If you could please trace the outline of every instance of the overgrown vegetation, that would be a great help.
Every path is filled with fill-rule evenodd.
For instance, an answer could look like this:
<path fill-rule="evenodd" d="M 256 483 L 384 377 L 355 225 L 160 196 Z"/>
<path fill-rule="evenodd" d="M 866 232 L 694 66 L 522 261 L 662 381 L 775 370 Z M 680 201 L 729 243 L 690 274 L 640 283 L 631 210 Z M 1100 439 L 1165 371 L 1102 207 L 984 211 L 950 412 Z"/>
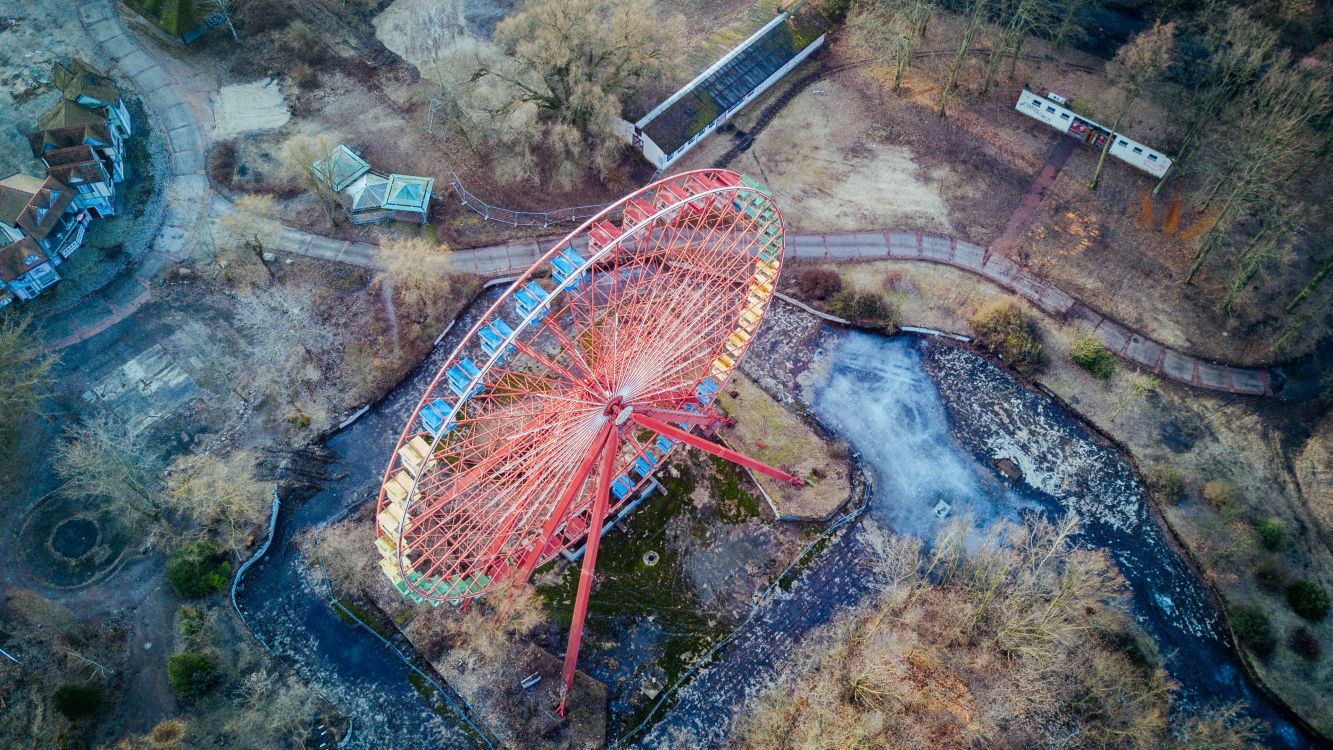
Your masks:
<path fill-rule="evenodd" d="M 1047 359 L 1038 328 L 1019 303 L 1009 298 L 998 298 L 982 305 L 973 315 L 970 321 L 978 344 L 993 354 L 1000 357 L 1021 374 L 1029 376 L 1038 372 L 1045 366 Z"/>
<path fill-rule="evenodd" d="M 1073 539 L 1078 522 L 1068 517 L 1056 526 L 1034 519 L 1021 528 L 993 529 L 980 544 L 969 539 L 970 523 L 952 523 L 928 551 L 917 540 L 879 536 L 876 544 L 884 586 L 874 601 L 833 622 L 792 651 L 792 665 L 760 695 L 756 709 L 742 714 L 731 746 L 769 750 L 859 747 L 1048 747 L 1076 735 L 1079 748 L 1247 748 L 1256 745 L 1260 728 L 1230 707 L 1175 717 L 1171 711 L 1174 687 L 1146 636 L 1118 609 L 1123 584 L 1103 555 L 1078 548 Z"/>
<path fill-rule="evenodd" d="M 823 302 L 828 300 L 843 290 L 843 282 L 840 274 L 834 270 L 815 267 L 807 267 L 799 270 L 795 277 L 795 287 L 798 294 L 805 299 Z"/>
<path fill-rule="evenodd" d="M 210 657 L 197 653 L 183 653 L 167 657 L 167 671 L 169 682 L 173 690 L 183 696 L 196 697 L 212 691 L 222 679 L 216 664 Z"/>
<path fill-rule="evenodd" d="M 0 316 L 0 362 L 6 363 L 0 370 L 0 450 L 7 452 L 14 450 L 23 426 L 40 412 L 40 402 L 50 390 L 49 373 L 57 360 L 55 356 L 45 352 L 33 333 L 30 321 L 11 311 Z"/>
<path fill-rule="evenodd" d="M 1085 335 L 1075 340 L 1071 347 L 1070 353 L 1072 361 L 1087 371 L 1095 377 L 1105 380 L 1110 378 L 1114 374 L 1116 362 L 1115 356 L 1100 340 L 1090 335 Z"/>
<path fill-rule="evenodd" d="M 167 579 L 177 594 L 186 599 L 197 599 L 226 588 L 231 566 L 221 548 L 209 539 L 198 539 L 186 543 L 177 548 L 167 565 Z"/>
<path fill-rule="evenodd" d="M 897 305 L 886 297 L 883 293 L 870 291 L 864 292 L 846 290 L 834 294 L 827 306 L 830 313 L 860 325 L 880 328 L 890 333 L 895 332 L 899 322 L 899 310 Z"/>
<path fill-rule="evenodd" d="M 102 702 L 100 691 L 95 687 L 83 684 L 68 683 L 58 687 L 52 697 L 52 704 L 59 713 L 71 721 L 76 721 L 88 718 L 96 713 L 100 707 Z"/>
<path fill-rule="evenodd" d="M 1287 590 L 1287 600 L 1293 611 L 1298 615 L 1305 619 L 1317 622 L 1322 620 L 1328 615 L 1330 608 L 1330 601 L 1327 591 L 1317 583 L 1309 580 L 1300 580 L 1291 584 Z"/>

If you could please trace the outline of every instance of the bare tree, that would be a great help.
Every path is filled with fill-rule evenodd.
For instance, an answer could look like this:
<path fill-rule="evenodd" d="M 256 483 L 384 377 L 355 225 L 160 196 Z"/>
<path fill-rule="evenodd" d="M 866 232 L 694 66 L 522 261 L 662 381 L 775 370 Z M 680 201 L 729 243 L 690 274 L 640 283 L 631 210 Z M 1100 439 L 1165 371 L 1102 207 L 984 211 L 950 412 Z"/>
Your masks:
<path fill-rule="evenodd" d="M 160 477 L 163 467 L 162 459 L 155 449 L 151 448 L 142 432 L 132 432 L 121 422 L 109 414 L 104 413 L 86 419 L 68 430 L 62 443 L 58 446 L 55 469 L 64 482 L 62 491 L 73 497 L 94 499 L 103 498 L 116 509 L 154 518 L 159 516 L 163 508 L 163 501 L 159 495 Z"/>
<path fill-rule="evenodd" d="M 22 426 L 38 412 L 41 402 L 50 391 L 50 371 L 58 360 L 56 356 L 46 353 L 32 331 L 29 319 L 11 312 L 0 316 L 0 362 L 5 363 L 0 369 L 0 448 L 11 449 L 16 441 Z"/>
<path fill-rule="evenodd" d="M 254 475 L 256 459 L 252 453 L 241 451 L 222 459 L 213 453 L 182 456 L 173 462 L 167 483 L 166 498 L 172 508 L 195 521 L 213 528 L 226 546 L 235 552 L 243 549 L 264 515 L 272 489 L 271 484 L 257 480 Z"/>
<path fill-rule="evenodd" d="M 472 105 L 488 115 L 494 136 L 502 147 L 511 148 L 519 170 L 530 170 L 534 163 L 534 149 L 546 149 L 554 165 L 553 179 L 559 184 L 570 185 L 587 162 L 605 176 L 624 147 L 617 129 L 624 97 L 637 91 L 644 83 L 669 71 L 677 55 L 684 26 L 682 17 L 658 18 L 650 0 L 530 0 L 497 26 L 494 37 L 504 53 L 482 61 L 473 78 L 477 85 Z"/>
<path fill-rule="evenodd" d="M 446 248 L 419 236 L 385 241 L 379 247 L 376 254 L 376 262 L 383 270 L 381 276 L 411 309 L 420 311 L 418 320 L 428 320 L 450 296 L 454 263 Z"/>
<path fill-rule="evenodd" d="M 1010 78 L 1014 76 L 1018 58 L 1029 36 L 1034 34 L 1047 33 L 1054 27 L 1054 6 L 1047 0 L 1004 0 L 999 7 L 1003 17 L 984 71 L 982 93 L 987 93 L 1006 55 L 1010 58 Z"/>
<path fill-rule="evenodd" d="M 225 727 L 233 735 L 247 738 L 252 747 L 292 747 L 301 742 L 309 729 L 308 723 L 316 714 L 320 700 L 305 684 L 293 677 L 284 677 L 278 673 L 262 668 L 242 678 L 234 696 L 235 705 L 239 710 L 236 715 Z"/>
<path fill-rule="evenodd" d="M 331 352 L 339 339 L 332 326 L 315 314 L 316 296 L 312 288 L 301 289 L 286 285 L 275 285 L 259 290 L 250 290 L 236 295 L 235 327 L 247 339 L 252 394 L 256 399 L 270 398 L 294 410 L 292 417 L 299 422 L 308 422 L 324 409 L 323 402 L 329 395 L 319 390 L 323 380 L 320 367 L 322 358 Z"/>
<path fill-rule="evenodd" d="M 314 195 L 324 211 L 330 226 L 336 226 L 338 198 L 329 174 L 314 170 L 315 164 L 328 159 L 334 151 L 335 145 L 331 137 L 323 133 L 313 135 L 297 133 L 288 138 L 283 144 L 279 154 L 280 172 L 287 180 L 305 189 Z"/>
<path fill-rule="evenodd" d="M 207 14 L 208 10 L 215 14 L 221 13 L 235 42 L 240 42 L 236 28 L 235 22 L 244 22 L 244 18 L 254 0 L 202 0 L 202 5 Z"/>
<path fill-rule="evenodd" d="M 246 194 L 238 198 L 232 205 L 232 210 L 218 218 L 217 223 L 219 246 L 215 261 L 220 271 L 232 265 L 246 262 L 249 266 L 263 269 L 263 275 L 254 274 L 260 279 L 272 280 L 274 276 L 263 259 L 263 254 L 277 239 L 281 227 L 276 218 L 276 208 L 273 197 L 267 194 Z"/>
<path fill-rule="evenodd" d="M 1171 63 L 1175 42 L 1175 24 L 1157 22 L 1153 27 L 1138 34 L 1120 48 L 1111 64 L 1110 77 L 1119 87 L 1121 94 L 1120 105 L 1100 154 L 1089 188 L 1093 190 L 1097 188 L 1107 154 L 1124 119 L 1146 85 L 1160 77 Z"/>
<path fill-rule="evenodd" d="M 991 9 L 991 3 L 995 0 L 965 0 L 963 11 L 963 30 L 958 50 L 948 67 L 945 82 L 941 89 L 938 109 L 936 114 L 940 117 L 946 117 L 948 104 L 967 60 L 977 32 L 985 21 Z"/>
<path fill-rule="evenodd" d="M 893 89 L 900 89 L 905 75 L 926 32 L 934 7 L 928 0 L 873 0 L 855 5 L 848 20 L 848 27 L 857 43 L 866 49 L 883 63 L 893 65 L 895 73 Z"/>
<path fill-rule="evenodd" d="M 1187 86 L 1191 93 L 1189 114 L 1180 145 L 1176 150 L 1170 172 L 1162 176 L 1152 192 L 1157 195 L 1171 174 L 1179 172 L 1196 147 L 1211 132 L 1227 129 L 1226 115 L 1232 110 L 1231 101 L 1245 96 L 1249 88 L 1255 84 L 1272 61 L 1278 38 L 1277 32 L 1256 19 L 1243 7 L 1210 5 L 1200 14 L 1197 24 L 1198 51 L 1181 67 Z"/>

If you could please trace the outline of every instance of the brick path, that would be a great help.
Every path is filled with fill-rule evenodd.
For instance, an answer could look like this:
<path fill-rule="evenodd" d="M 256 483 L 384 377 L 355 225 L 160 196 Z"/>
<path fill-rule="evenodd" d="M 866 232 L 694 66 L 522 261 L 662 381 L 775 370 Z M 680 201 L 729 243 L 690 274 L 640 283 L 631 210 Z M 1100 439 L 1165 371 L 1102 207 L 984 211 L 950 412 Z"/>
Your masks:
<path fill-rule="evenodd" d="M 1024 197 L 1009 219 L 1001 235 L 991 246 L 994 251 L 1007 254 L 1035 218 L 1041 203 L 1050 190 L 1063 166 L 1073 152 L 1077 141 L 1061 134 L 1048 155 L 1042 170 L 1034 180 Z"/>

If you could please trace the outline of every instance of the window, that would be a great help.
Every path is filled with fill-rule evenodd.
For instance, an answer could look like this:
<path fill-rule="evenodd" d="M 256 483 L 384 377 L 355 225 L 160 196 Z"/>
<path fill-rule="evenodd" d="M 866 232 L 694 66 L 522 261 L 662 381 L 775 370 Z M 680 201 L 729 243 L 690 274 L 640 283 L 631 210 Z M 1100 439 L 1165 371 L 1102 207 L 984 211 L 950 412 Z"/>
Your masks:
<path fill-rule="evenodd" d="M 1139 147 L 1134 147 L 1132 150 L 1134 154 L 1141 155 L 1143 154 L 1143 149 Z"/>
<path fill-rule="evenodd" d="M 1128 144 L 1125 140 L 1121 140 L 1117 143 L 1119 147 L 1124 147 L 1128 146 Z"/>
<path fill-rule="evenodd" d="M 1056 111 L 1054 107 L 1048 106 L 1047 105 L 1046 110 L 1049 113 L 1055 113 Z"/>
<path fill-rule="evenodd" d="M 1070 119 L 1070 115 L 1066 113 L 1061 113 L 1060 116 L 1061 118 L 1066 120 Z"/>
<path fill-rule="evenodd" d="M 1158 159 L 1158 155 L 1154 154 L 1148 154 L 1148 159 L 1153 161 L 1157 161 Z"/>

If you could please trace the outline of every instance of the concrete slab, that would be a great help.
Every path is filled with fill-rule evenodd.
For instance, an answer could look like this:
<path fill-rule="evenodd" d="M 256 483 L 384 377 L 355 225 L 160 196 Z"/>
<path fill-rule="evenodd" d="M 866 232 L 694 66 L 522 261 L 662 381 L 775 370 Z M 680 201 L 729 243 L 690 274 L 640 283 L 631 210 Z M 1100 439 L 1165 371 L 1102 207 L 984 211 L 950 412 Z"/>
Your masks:
<path fill-rule="evenodd" d="M 122 71 L 133 80 L 136 85 L 141 85 L 139 80 L 141 75 L 148 70 L 157 67 L 156 61 L 149 55 L 139 50 L 124 57 L 119 63 Z"/>
<path fill-rule="evenodd" d="M 186 104 L 178 103 L 161 114 L 161 120 L 164 128 L 168 131 L 171 138 L 173 147 L 178 149 L 186 147 L 176 142 L 177 132 L 182 137 L 192 137 L 194 141 L 198 141 L 198 135 L 193 126 L 194 119 Z"/>
<path fill-rule="evenodd" d="M 266 80 L 220 88 L 214 110 L 215 118 L 214 135 L 219 138 L 228 138 L 247 133 L 274 130 L 283 126 L 292 117 L 275 77 Z"/>
<path fill-rule="evenodd" d="M 109 56 L 116 61 L 118 67 L 121 60 L 139 50 L 125 34 L 117 34 L 99 42 Z"/>
<path fill-rule="evenodd" d="M 981 271 L 984 262 L 985 248 L 961 240 L 956 242 L 953 263 L 974 270 Z"/>
<path fill-rule="evenodd" d="M 1145 368 L 1155 371 L 1164 351 L 1164 347 L 1156 342 L 1138 335 L 1132 335 L 1125 352 L 1127 358 Z"/>
<path fill-rule="evenodd" d="M 858 249 L 859 257 L 863 259 L 888 257 L 888 249 L 883 234 L 878 232 L 864 232 L 855 234 L 855 241 Z"/>
<path fill-rule="evenodd" d="M 918 235 L 913 232 L 896 232 L 889 232 L 889 252 L 891 257 L 898 257 L 911 258 L 920 256 L 920 250 L 918 246 Z"/>
<path fill-rule="evenodd" d="M 1006 257 L 998 254 L 992 254 L 983 267 L 982 273 L 987 276 L 1006 285 L 1012 280 L 1019 270 L 1018 266 Z"/>
<path fill-rule="evenodd" d="M 787 257 L 806 260 L 815 259 L 822 259 L 826 257 L 824 244 L 822 236 L 814 235 L 790 235 L 785 236 L 785 253 Z"/>
<path fill-rule="evenodd" d="M 1266 373 L 1254 370 L 1231 368 L 1231 378 L 1234 389 L 1247 394 L 1261 395 L 1267 392 L 1267 380 Z"/>
<path fill-rule="evenodd" d="M 948 262 L 952 260 L 953 256 L 952 239 L 944 237 L 925 235 L 922 238 L 922 253 L 924 257 L 937 261 Z"/>
<path fill-rule="evenodd" d="M 1227 390 L 1231 384 L 1228 375 L 1228 368 L 1201 362 L 1198 368 L 1199 384 L 1219 390 Z"/>
<path fill-rule="evenodd" d="M 173 154 L 173 174 L 179 176 L 201 172 L 205 165 L 205 159 L 201 149 L 192 149 Z"/>
<path fill-rule="evenodd" d="M 835 260 L 845 260 L 859 258 L 858 243 L 854 234 L 840 234 L 838 235 L 826 235 L 825 242 L 829 257 Z"/>
<path fill-rule="evenodd" d="M 1075 302 L 1066 313 L 1068 317 L 1072 320 L 1088 323 L 1090 327 L 1095 328 L 1102 322 L 1103 318 L 1100 314 L 1085 305 L 1081 303 Z"/>
<path fill-rule="evenodd" d="M 1128 344 L 1131 334 L 1128 330 L 1117 324 L 1104 319 L 1100 326 L 1094 330 L 1094 335 L 1114 352 L 1119 353 L 1123 352 Z"/>
<path fill-rule="evenodd" d="M 92 296 L 79 305 L 73 308 L 70 313 L 79 327 L 86 329 L 92 328 L 103 318 L 113 313 L 111 309 L 99 296 Z"/>
<path fill-rule="evenodd" d="M 132 276 L 123 276 L 104 289 L 102 293 L 111 304 L 119 308 L 133 307 L 141 297 L 149 294 L 149 290 Z"/>
<path fill-rule="evenodd" d="M 1174 380 L 1192 384 L 1194 377 L 1195 360 L 1172 350 L 1167 350 L 1164 355 L 1162 365 L 1162 374 Z"/>
<path fill-rule="evenodd" d="M 172 358 L 160 344 L 154 344 L 107 375 L 83 395 L 86 401 L 102 405 L 117 414 L 125 423 L 130 432 L 137 433 L 168 416 L 199 393 L 198 387 L 188 373 L 178 366 Z"/>
<path fill-rule="evenodd" d="M 1038 304 L 1046 310 L 1056 315 L 1064 316 L 1075 306 L 1076 300 L 1064 291 L 1048 284 L 1044 290 Z"/>

